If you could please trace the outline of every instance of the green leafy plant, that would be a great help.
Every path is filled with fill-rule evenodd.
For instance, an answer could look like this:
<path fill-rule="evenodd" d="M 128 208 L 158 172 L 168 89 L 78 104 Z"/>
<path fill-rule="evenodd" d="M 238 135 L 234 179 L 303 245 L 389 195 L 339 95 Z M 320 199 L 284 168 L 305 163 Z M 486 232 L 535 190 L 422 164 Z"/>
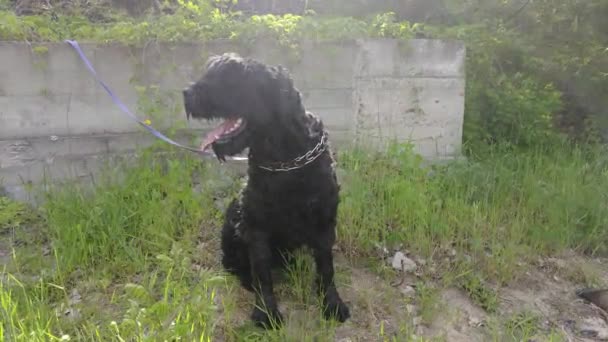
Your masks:
<path fill-rule="evenodd" d="M 18 228 L 25 224 L 31 223 L 36 217 L 34 213 L 26 204 L 12 200 L 7 197 L 0 197 L 0 233 L 4 232 L 11 229 Z"/>

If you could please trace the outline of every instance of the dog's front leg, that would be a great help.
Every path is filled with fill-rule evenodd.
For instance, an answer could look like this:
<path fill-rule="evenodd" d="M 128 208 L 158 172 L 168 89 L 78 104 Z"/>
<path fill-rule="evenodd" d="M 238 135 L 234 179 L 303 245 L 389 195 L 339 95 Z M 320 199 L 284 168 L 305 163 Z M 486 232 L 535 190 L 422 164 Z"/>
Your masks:
<path fill-rule="evenodd" d="M 249 255 L 251 266 L 252 278 L 256 299 L 256 305 L 251 316 L 253 321 L 259 326 L 267 328 L 273 326 L 277 326 L 282 324 L 283 319 L 278 307 L 273 291 L 273 283 L 271 273 L 271 251 L 267 234 L 257 232 L 253 232 L 250 236 Z"/>
<path fill-rule="evenodd" d="M 325 318 L 328 319 L 334 318 L 341 322 L 345 322 L 350 316 L 349 308 L 344 303 L 340 297 L 335 285 L 334 278 L 334 274 L 333 257 L 331 247 L 324 246 L 313 249 L 317 272 L 317 283 L 319 291 L 323 298 L 323 313 Z"/>

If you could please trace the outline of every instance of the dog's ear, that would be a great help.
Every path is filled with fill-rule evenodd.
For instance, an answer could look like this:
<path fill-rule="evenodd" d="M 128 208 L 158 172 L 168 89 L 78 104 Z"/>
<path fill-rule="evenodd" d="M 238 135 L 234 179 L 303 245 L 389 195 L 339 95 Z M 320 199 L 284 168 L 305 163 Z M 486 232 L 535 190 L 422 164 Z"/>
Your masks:
<path fill-rule="evenodd" d="M 283 126 L 300 145 L 305 146 L 309 145 L 310 139 L 317 140 L 323 132 L 323 123 L 315 117 L 312 113 L 307 113 L 303 104 L 300 92 L 294 85 L 294 82 L 290 76 L 289 72 L 280 65 L 277 69 L 277 79 L 278 95 L 276 100 L 278 113 Z"/>
<path fill-rule="evenodd" d="M 276 85 L 278 93 L 276 97 L 277 103 L 277 108 L 280 113 L 288 113 L 293 116 L 300 116 L 305 112 L 301 100 L 300 92 L 295 87 L 292 79 L 287 69 L 280 65 L 273 68 L 276 76 Z"/>
<path fill-rule="evenodd" d="M 287 69 L 280 65 L 277 66 L 273 68 L 275 72 L 277 82 L 276 84 L 280 93 L 280 98 L 286 100 L 284 105 L 288 105 L 289 102 L 299 100 L 299 95 L 297 100 L 293 96 L 299 94 L 294 94 L 294 90 L 295 90 L 293 82 Z"/>

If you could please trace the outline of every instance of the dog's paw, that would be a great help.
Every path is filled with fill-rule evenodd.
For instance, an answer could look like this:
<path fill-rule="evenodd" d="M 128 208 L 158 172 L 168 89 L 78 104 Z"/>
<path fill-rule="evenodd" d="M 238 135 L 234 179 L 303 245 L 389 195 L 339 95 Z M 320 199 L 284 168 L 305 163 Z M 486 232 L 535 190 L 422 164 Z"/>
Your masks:
<path fill-rule="evenodd" d="M 266 329 L 277 328 L 283 325 L 283 319 L 282 315 L 278 309 L 270 310 L 268 312 L 260 309 L 257 306 L 253 311 L 251 318 L 257 326 Z"/>
<path fill-rule="evenodd" d="M 350 316 L 350 311 L 347 305 L 340 300 L 328 303 L 324 307 L 323 313 L 326 320 L 330 320 L 331 319 L 335 319 L 341 323 L 345 322 Z"/>

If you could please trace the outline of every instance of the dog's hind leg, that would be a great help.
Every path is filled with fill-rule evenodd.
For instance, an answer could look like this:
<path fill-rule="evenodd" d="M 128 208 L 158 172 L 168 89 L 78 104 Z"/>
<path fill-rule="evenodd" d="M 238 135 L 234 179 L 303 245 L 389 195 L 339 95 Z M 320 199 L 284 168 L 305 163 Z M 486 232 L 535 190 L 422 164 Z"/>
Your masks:
<path fill-rule="evenodd" d="M 350 316 L 349 308 L 344 303 L 340 297 L 335 285 L 334 278 L 334 267 L 333 263 L 332 246 L 335 238 L 332 233 L 327 233 L 333 235 L 326 239 L 319 239 L 319 241 L 323 241 L 324 243 L 313 246 L 313 250 L 317 273 L 317 286 L 323 300 L 323 314 L 326 319 L 334 318 L 341 322 L 345 322 Z"/>
<path fill-rule="evenodd" d="M 269 239 L 267 234 L 259 231 L 251 230 L 247 237 L 249 244 L 248 248 L 251 267 L 252 281 L 256 296 L 256 304 L 251 317 L 257 325 L 265 328 L 269 328 L 273 326 L 280 326 L 283 322 L 283 318 L 278 308 L 276 299 L 273 290 L 273 282 L 271 273 L 272 259 L 272 252 Z"/>

